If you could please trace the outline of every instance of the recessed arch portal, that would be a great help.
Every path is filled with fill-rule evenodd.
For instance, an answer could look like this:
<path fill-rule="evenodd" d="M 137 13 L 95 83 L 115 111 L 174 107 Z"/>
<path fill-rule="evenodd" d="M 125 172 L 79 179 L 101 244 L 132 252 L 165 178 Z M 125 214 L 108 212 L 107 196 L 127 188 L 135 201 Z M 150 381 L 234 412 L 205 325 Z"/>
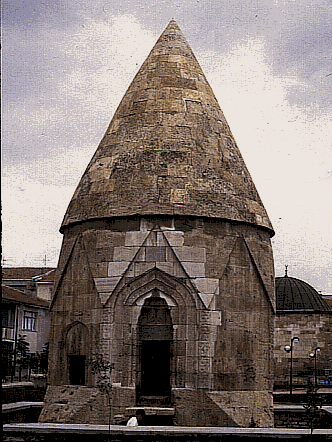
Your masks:
<path fill-rule="evenodd" d="M 119 286 L 110 298 L 106 306 L 110 311 L 110 318 L 112 326 L 113 342 L 110 348 L 111 359 L 116 362 L 112 374 L 114 382 L 126 387 L 134 387 L 139 394 L 140 392 L 142 369 L 141 362 L 145 360 L 143 346 L 149 348 L 148 352 L 152 353 L 154 344 L 157 352 L 163 345 L 166 349 L 165 353 L 169 354 L 170 366 L 169 383 L 171 388 L 182 388 L 186 386 L 193 389 L 196 384 L 196 377 L 190 373 L 196 368 L 191 364 L 188 371 L 186 367 L 191 355 L 187 354 L 187 347 L 186 343 L 189 339 L 192 344 L 190 348 L 194 346 L 197 338 L 198 328 L 198 311 L 206 309 L 196 290 L 190 282 L 183 279 L 174 277 L 156 268 L 126 282 L 122 287 Z M 159 301 L 165 312 L 164 323 L 172 326 L 172 335 L 159 331 L 161 339 L 155 339 L 155 344 L 150 339 L 143 339 L 142 326 L 148 325 L 149 319 L 143 312 L 149 307 L 150 299 L 156 291 L 158 293 Z"/>
<path fill-rule="evenodd" d="M 86 369 L 85 371 L 86 360 L 89 344 L 89 335 L 87 327 L 81 322 L 78 321 L 68 326 L 65 337 L 65 345 L 67 368 L 67 372 L 68 380 L 71 385 L 85 385 L 86 381 Z"/>
<path fill-rule="evenodd" d="M 173 334 L 173 326 L 169 307 L 165 299 L 161 297 L 157 290 L 153 290 L 150 297 L 146 298 L 142 307 L 138 321 L 137 334 L 139 351 L 138 354 L 137 391 L 137 401 L 142 404 L 147 403 L 154 403 L 157 401 L 162 404 L 169 403 L 171 390 L 171 377 Z"/>

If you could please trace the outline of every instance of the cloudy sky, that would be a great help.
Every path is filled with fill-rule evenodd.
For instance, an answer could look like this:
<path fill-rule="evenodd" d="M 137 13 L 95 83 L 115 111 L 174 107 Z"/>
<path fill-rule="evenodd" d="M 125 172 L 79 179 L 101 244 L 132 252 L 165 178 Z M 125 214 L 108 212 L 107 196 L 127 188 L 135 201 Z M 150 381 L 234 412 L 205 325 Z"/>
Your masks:
<path fill-rule="evenodd" d="M 284 275 L 284 265 L 289 264 L 289 275 L 303 279 L 322 292 L 332 292 L 332 6 L 331 0 L 117 0 L 2 0 L 3 83 L 2 90 L 2 167 L 3 259 L 6 266 L 43 266 L 46 258 L 47 266 L 56 266 L 62 239 L 59 228 L 66 209 L 78 182 L 104 133 L 115 110 L 131 81 L 169 21 L 174 18 L 181 28 L 203 69 L 224 113 L 276 231 L 273 243 L 277 276 Z"/>

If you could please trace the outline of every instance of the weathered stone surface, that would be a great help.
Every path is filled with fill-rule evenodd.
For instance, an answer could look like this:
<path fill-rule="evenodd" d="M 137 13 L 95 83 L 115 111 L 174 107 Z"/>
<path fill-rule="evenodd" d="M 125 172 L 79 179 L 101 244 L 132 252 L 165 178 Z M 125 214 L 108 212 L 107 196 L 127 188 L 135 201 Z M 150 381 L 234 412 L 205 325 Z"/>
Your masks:
<path fill-rule="evenodd" d="M 164 231 L 164 234 L 169 245 L 172 246 L 182 246 L 184 242 L 184 232 L 172 231 Z"/>
<path fill-rule="evenodd" d="M 219 279 L 215 278 L 214 279 L 210 278 L 195 278 L 194 280 L 195 284 L 199 291 L 199 292 L 209 294 L 214 294 L 219 292 Z"/>
<path fill-rule="evenodd" d="M 205 271 L 205 263 L 192 262 L 188 262 L 182 261 L 183 268 L 185 269 L 188 275 L 192 278 L 198 277 L 201 278 L 206 276 Z"/>
<path fill-rule="evenodd" d="M 203 302 L 206 308 L 210 308 L 211 303 L 214 296 L 213 294 L 209 294 L 199 293 L 199 295 Z"/>
<path fill-rule="evenodd" d="M 107 421 L 109 413 L 108 400 L 106 395 L 102 394 L 98 389 L 84 386 L 53 386 L 48 388 L 44 401 L 44 406 L 39 417 L 39 423 L 47 422 L 58 423 L 104 424 Z"/>
<path fill-rule="evenodd" d="M 126 232 L 125 241 L 125 246 L 141 246 L 149 234 L 148 231 L 134 231 L 132 232 Z"/>
<path fill-rule="evenodd" d="M 273 427 L 274 425 L 272 393 L 259 391 L 234 391 L 230 392 L 213 392 L 207 393 L 208 397 L 212 399 L 229 418 L 234 422 L 234 426 L 245 427 L 247 428 L 254 424 L 258 427 Z"/>
<path fill-rule="evenodd" d="M 112 262 L 108 263 L 108 276 L 111 277 L 115 277 L 122 276 L 124 272 L 130 264 L 130 261 L 121 261 L 117 262 Z M 98 280 L 102 280 L 100 279 L 98 278 Z"/>
<path fill-rule="evenodd" d="M 205 248 L 191 247 L 183 246 L 181 247 L 176 247 L 175 246 L 174 251 L 179 261 L 190 262 L 194 262 L 205 263 L 206 259 L 206 252 Z"/>
<path fill-rule="evenodd" d="M 114 258 L 113 256 L 114 261 L 121 261 L 130 262 L 134 257 L 138 251 L 140 249 L 137 247 L 133 247 L 127 246 L 125 247 L 115 247 L 114 250 Z"/>
<path fill-rule="evenodd" d="M 122 100 L 96 152 L 80 182 L 69 206 L 62 225 L 63 229 L 73 223 L 99 218 L 151 214 L 207 216 L 245 222 L 264 227 L 272 231 L 272 227 L 219 105 L 193 53 L 176 23 L 171 21 L 137 74 Z"/>
<path fill-rule="evenodd" d="M 99 353 L 114 365 L 110 380 L 113 385 L 113 415 L 124 415 L 126 409 L 151 401 L 161 406 L 168 401 L 174 406 L 177 423 L 183 425 L 246 425 L 252 409 L 246 404 L 256 402 L 255 417 L 258 425 L 270 426 L 270 414 L 263 418 L 268 401 L 267 393 L 272 387 L 272 345 L 274 294 L 274 270 L 270 239 L 272 228 L 218 104 L 192 52 L 176 24 L 172 21 L 160 38 L 130 86 L 76 191 L 67 211 L 62 228 L 64 236 L 52 306 L 52 320 L 50 342 L 49 381 L 51 386 L 45 419 L 53 419 L 64 387 L 71 382 L 72 363 Z M 89 368 L 77 363 L 87 387 L 95 388 L 97 379 Z M 87 410 L 77 395 L 74 419 L 81 423 Z M 148 391 L 155 377 L 164 386 L 163 395 L 157 394 L 158 384 Z M 61 409 L 61 419 L 73 419 L 66 411 Z M 150 375 L 146 375 L 150 366 L 157 363 Z M 147 378 L 149 386 L 142 390 Z"/>
<path fill-rule="evenodd" d="M 311 313 L 303 314 L 295 313 L 287 314 L 277 313 L 275 317 L 274 330 L 274 356 L 275 366 L 274 377 L 276 384 L 289 385 L 290 363 L 290 354 L 286 353 L 284 349 L 286 345 L 290 345 L 291 338 L 295 336 L 299 338 L 299 342 L 294 342 L 293 353 L 293 380 L 294 384 L 308 382 L 304 376 L 310 374 L 314 377 L 314 361 L 309 356 L 318 346 L 321 350 L 317 353 L 318 369 L 329 366 L 331 358 L 332 338 L 332 313 L 318 313 Z M 324 372 L 320 370 L 319 373 L 324 376 Z"/>

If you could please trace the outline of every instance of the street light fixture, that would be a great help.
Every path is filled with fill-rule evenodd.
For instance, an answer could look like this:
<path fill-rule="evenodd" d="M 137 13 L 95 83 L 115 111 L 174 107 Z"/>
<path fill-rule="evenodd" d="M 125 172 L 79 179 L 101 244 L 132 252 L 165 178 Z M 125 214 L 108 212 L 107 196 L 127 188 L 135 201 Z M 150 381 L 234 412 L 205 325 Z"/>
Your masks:
<path fill-rule="evenodd" d="M 317 352 L 321 351 L 320 350 L 320 347 L 316 347 L 313 352 L 312 352 L 308 355 L 312 358 L 314 358 L 314 373 L 315 387 L 317 387 Z"/>
<path fill-rule="evenodd" d="M 293 370 L 293 346 L 294 342 L 299 342 L 299 338 L 297 337 L 293 337 L 292 339 L 291 337 L 291 341 L 290 345 L 286 345 L 284 349 L 288 354 L 289 352 L 291 356 L 290 365 L 290 396 L 292 396 L 292 392 Z"/>

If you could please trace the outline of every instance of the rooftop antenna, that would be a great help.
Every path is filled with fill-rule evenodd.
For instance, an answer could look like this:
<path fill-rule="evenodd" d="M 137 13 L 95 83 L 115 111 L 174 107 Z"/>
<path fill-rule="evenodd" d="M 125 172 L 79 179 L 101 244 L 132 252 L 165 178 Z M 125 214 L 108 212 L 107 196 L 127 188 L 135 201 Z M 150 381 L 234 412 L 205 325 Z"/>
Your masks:
<path fill-rule="evenodd" d="M 288 275 L 288 265 L 285 265 L 285 277 L 289 276 Z"/>

